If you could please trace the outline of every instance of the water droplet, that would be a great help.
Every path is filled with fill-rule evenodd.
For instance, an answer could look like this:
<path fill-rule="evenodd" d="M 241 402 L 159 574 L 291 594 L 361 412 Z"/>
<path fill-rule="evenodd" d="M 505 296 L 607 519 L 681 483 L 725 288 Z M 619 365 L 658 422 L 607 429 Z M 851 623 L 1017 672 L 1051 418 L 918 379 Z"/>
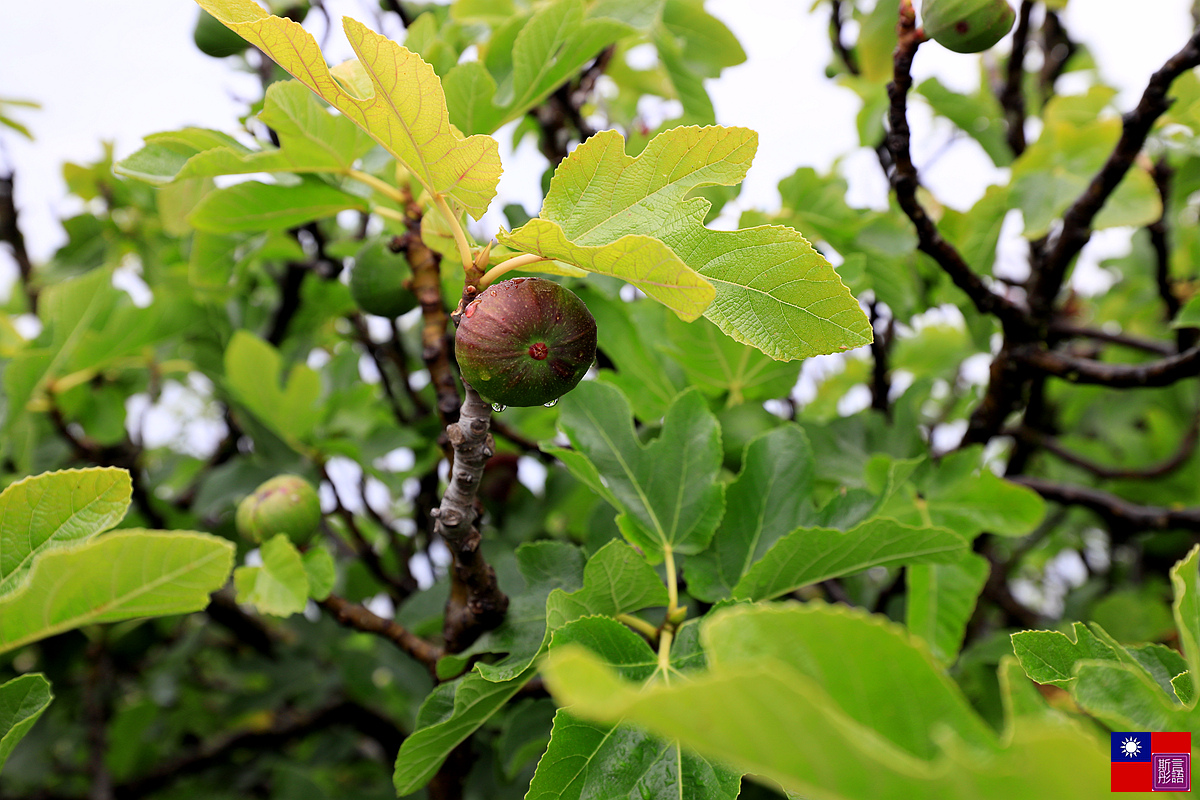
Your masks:
<path fill-rule="evenodd" d="M 468 318 L 472 317 L 475 312 L 476 304 L 471 302 L 464 311 L 464 315 Z"/>
<path fill-rule="evenodd" d="M 507 406 L 499 403 L 493 403 L 491 406 L 494 412 L 498 413 L 502 412 L 506 410 Z"/>
<path fill-rule="evenodd" d="M 556 398 L 542 405 L 547 408 L 551 408 L 555 406 L 558 402 L 558 398 Z"/>

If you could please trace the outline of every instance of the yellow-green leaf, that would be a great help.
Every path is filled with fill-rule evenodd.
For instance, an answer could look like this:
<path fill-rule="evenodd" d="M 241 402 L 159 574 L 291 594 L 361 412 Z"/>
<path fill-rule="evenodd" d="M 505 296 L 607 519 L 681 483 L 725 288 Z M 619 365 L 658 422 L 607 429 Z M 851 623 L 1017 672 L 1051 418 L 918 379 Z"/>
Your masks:
<path fill-rule="evenodd" d="M 488 135 L 464 137 L 450 124 L 444 93 L 440 82 L 432 67 L 412 52 L 350 18 L 343 18 L 343 28 L 358 57 L 356 64 L 332 74 L 314 38 L 296 22 L 270 15 L 251 0 L 196 0 L 214 17 L 268 54 L 274 61 L 361 127 L 397 158 L 429 192 L 450 197 L 479 220 L 494 196 L 501 171 L 497 142 Z"/>
<path fill-rule="evenodd" d="M 639 288 L 649 296 L 669 307 L 685 320 L 697 319 L 714 299 L 714 290 L 711 284 L 686 265 L 669 247 L 651 236 L 631 234 L 607 243 L 590 246 L 580 245 L 569 240 L 558 223 L 545 219 L 534 219 L 512 233 L 497 235 L 503 244 L 597 273 L 617 277 Z"/>

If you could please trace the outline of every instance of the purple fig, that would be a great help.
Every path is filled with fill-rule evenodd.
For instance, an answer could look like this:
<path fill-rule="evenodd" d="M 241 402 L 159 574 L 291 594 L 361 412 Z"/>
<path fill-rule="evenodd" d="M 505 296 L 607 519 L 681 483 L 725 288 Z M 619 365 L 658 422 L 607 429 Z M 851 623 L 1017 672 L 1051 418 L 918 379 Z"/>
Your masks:
<path fill-rule="evenodd" d="M 498 405 L 520 407 L 550 404 L 577 385 L 595 360 L 597 333 L 595 320 L 578 296 L 554 282 L 538 278 L 522 277 L 495 284 L 481 293 L 464 308 L 456 336 L 455 353 L 464 379 L 486 399 Z"/>
<path fill-rule="evenodd" d="M 295 475 L 279 475 L 265 482 L 238 505 L 235 521 L 239 534 L 256 543 L 265 541 L 280 533 L 285 533 L 296 545 L 306 544 L 321 522 L 321 511 L 319 497 L 312 485 L 303 478 Z"/>

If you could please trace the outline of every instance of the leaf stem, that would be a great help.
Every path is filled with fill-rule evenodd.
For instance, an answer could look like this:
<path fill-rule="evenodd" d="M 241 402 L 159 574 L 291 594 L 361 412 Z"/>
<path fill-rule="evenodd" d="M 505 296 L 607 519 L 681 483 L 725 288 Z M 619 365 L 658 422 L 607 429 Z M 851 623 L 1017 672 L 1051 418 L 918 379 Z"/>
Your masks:
<path fill-rule="evenodd" d="M 617 614 L 616 619 L 627 626 L 654 641 L 659 639 L 659 629 L 642 619 L 630 614 Z"/>
<path fill-rule="evenodd" d="M 501 276 L 513 270 L 532 264 L 553 260 L 539 255 L 525 253 L 506 260 L 488 270 L 480 280 L 477 288 L 481 291 L 489 286 Z"/>
<path fill-rule="evenodd" d="M 376 205 L 371 207 L 372 212 L 380 216 L 402 223 L 406 222 L 406 217 L 402 212 L 383 206 Z"/>
<path fill-rule="evenodd" d="M 406 197 L 398 188 L 375 176 L 363 171 L 355 169 L 351 169 L 346 172 L 347 176 L 366 184 L 395 202 L 400 205 L 404 205 L 406 201 Z"/>
<path fill-rule="evenodd" d="M 469 276 L 474 268 L 474 259 L 465 233 L 457 217 L 452 211 L 444 196 L 440 194 L 433 194 L 433 201 L 450 226 L 464 269 Z"/>
<path fill-rule="evenodd" d="M 664 685 L 669 685 L 670 681 L 669 677 L 670 673 L 670 648 L 672 643 L 674 630 L 671 626 L 667 626 L 662 631 L 660 636 L 657 663 L 657 670 L 662 673 Z"/>
<path fill-rule="evenodd" d="M 678 607 L 678 593 L 677 576 L 674 558 L 673 550 L 669 544 L 664 547 L 664 558 L 667 577 L 668 600 L 667 617 L 668 621 L 673 620 Z"/>

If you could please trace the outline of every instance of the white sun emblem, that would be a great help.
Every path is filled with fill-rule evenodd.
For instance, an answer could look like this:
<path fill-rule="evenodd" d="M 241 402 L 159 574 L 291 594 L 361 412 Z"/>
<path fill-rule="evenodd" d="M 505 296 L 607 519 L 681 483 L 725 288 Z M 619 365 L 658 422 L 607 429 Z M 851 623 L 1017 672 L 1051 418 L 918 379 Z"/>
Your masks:
<path fill-rule="evenodd" d="M 1136 738 L 1128 737 L 1121 742 L 1121 752 L 1127 757 L 1132 757 L 1137 756 L 1140 752 L 1140 744 Z"/>

